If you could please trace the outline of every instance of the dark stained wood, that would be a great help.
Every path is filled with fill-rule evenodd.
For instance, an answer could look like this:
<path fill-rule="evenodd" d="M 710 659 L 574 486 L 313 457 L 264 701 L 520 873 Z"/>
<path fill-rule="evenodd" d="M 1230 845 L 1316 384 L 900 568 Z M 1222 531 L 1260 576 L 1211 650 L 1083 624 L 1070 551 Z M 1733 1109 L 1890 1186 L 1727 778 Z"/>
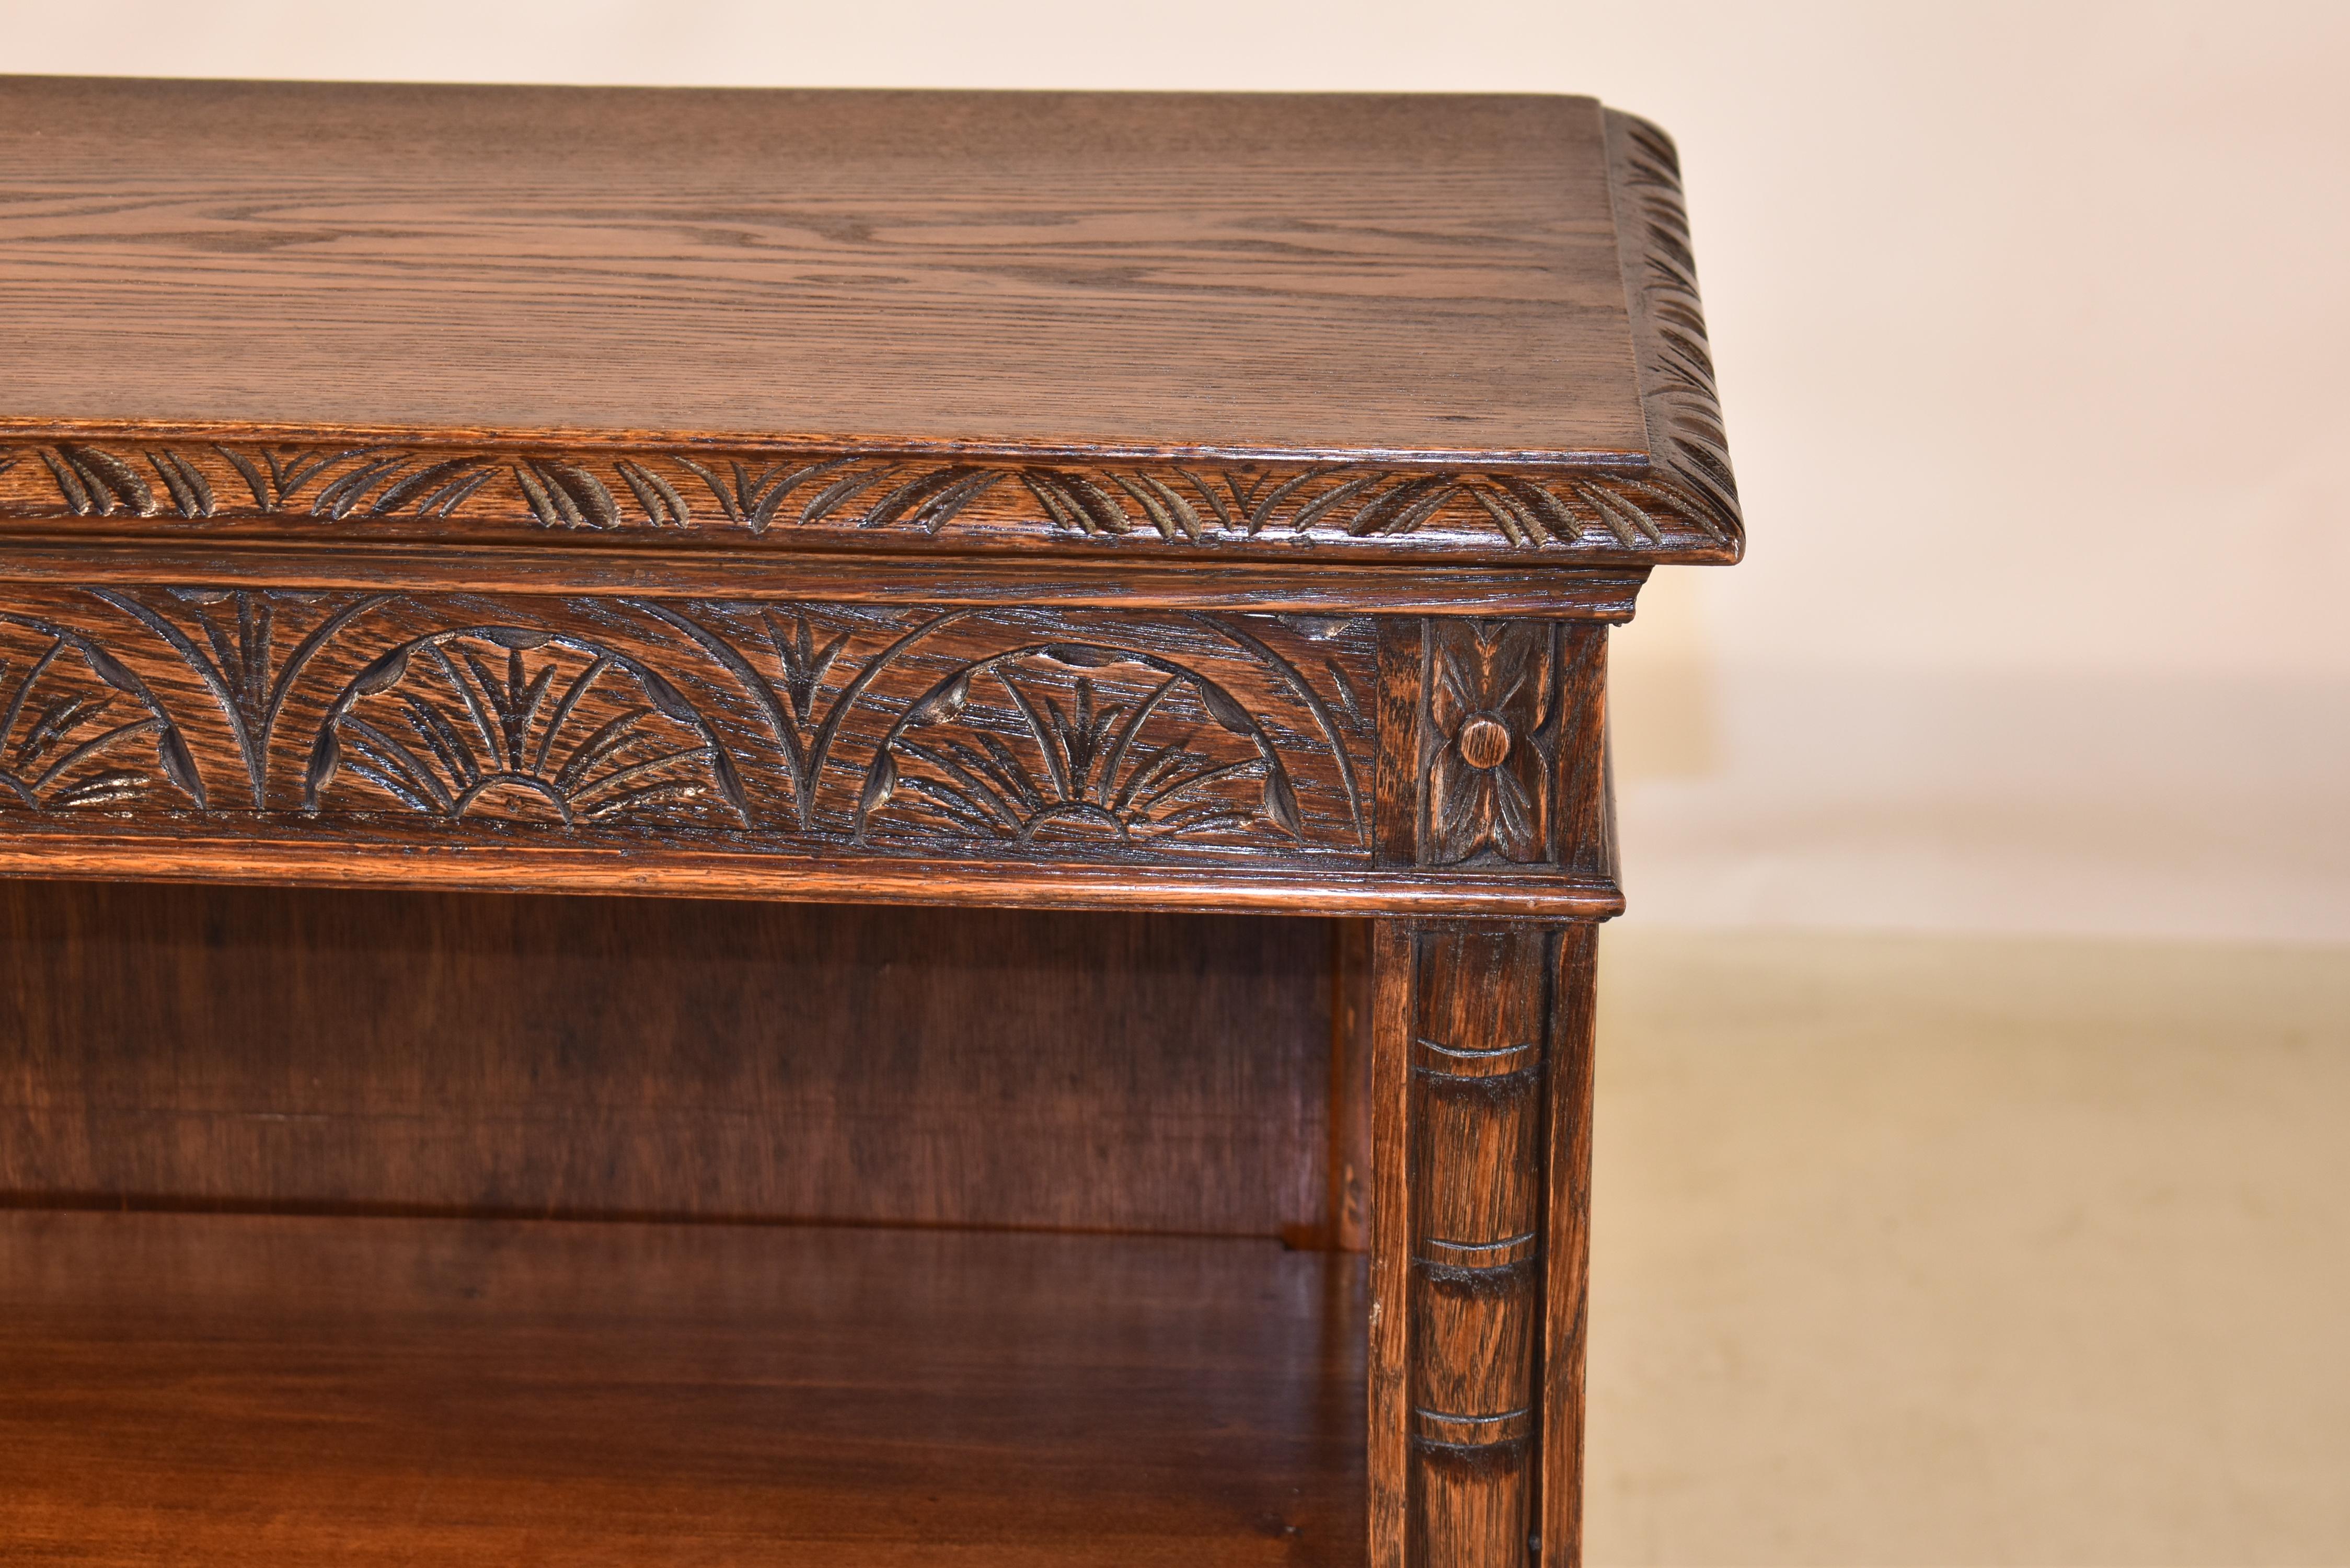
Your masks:
<path fill-rule="evenodd" d="M 1557 623 L 1426 621 L 1423 672 L 1383 671 L 1370 618 L 959 607 L 196 588 L 23 588 L 0 598 L 0 791 L 29 833 L 0 852 L 0 867 L 65 872 L 83 846 L 125 845 L 140 875 L 202 872 L 209 850 L 293 879 L 302 845 L 376 850 L 352 875 L 406 883 L 519 867 L 522 851 L 607 860 L 581 884 L 658 891 L 857 895 L 894 862 L 942 898 L 957 889 L 930 874 L 941 857 L 1043 867 L 1126 867 L 1121 898 L 1191 888 L 1200 905 L 1249 906 L 1211 893 L 1244 853 L 1250 871 L 1360 872 L 1374 863 L 1379 711 L 1401 680 L 1419 681 L 1419 867 L 1534 863 L 1550 898 L 1587 908 L 1613 889 L 1573 863 L 1603 864 L 1604 852 L 1558 842 L 1557 822 L 1601 832 L 1602 817 L 1554 806 L 1565 634 Z M 1399 866 L 1361 879 L 1364 908 L 1412 907 L 1445 888 Z M 847 882 L 816 882 L 813 856 L 845 859 Z M 1479 725 L 1498 736 L 1492 757 L 1461 751 Z M 733 886 L 703 867 L 749 861 Z"/>
<path fill-rule="evenodd" d="M 51 419 L 464 431 L 847 435 L 898 448 L 1636 454 L 1646 449 L 1599 106 L 1577 98 L 718 91 L 12 78 L 0 88 L 0 153 L 10 205 L 0 240 L 10 413 Z"/>
<path fill-rule="evenodd" d="M 1560 628 L 1559 703 L 1555 732 L 1547 741 L 1555 782 L 1550 857 L 1572 873 L 1613 880 L 1617 872 L 1611 757 L 1607 741 L 1607 640 L 1605 631 L 1572 625 Z"/>
<path fill-rule="evenodd" d="M 238 430 L 158 441 L 144 430 L 2 421 L 0 532 L 70 526 L 80 535 L 351 543 L 441 541 L 561 546 L 625 540 L 727 545 L 773 552 L 851 549 L 925 556 L 968 550 L 1044 561 L 1183 557 L 1235 563 L 1286 563 L 1304 545 L 1370 566 L 1412 560 L 1617 565 L 1734 559 L 1740 548 L 1734 502 L 1676 474 L 1620 463 L 1553 471 L 1497 463 L 1408 466 L 1384 453 L 1273 464 L 1196 455 L 1153 465 L 1012 464 L 830 447 L 776 452 L 632 446 L 615 455 L 580 439 L 514 450 L 485 441 L 455 445 L 370 431 L 312 432 L 304 444 L 231 443 Z"/>
<path fill-rule="evenodd" d="M 1326 1102 L 1329 1118 L 1330 1180 L 1326 1210 L 1331 1246 L 1359 1252 L 1371 1245 L 1372 1171 L 1374 1160 L 1371 1096 L 1375 996 L 1370 920 L 1344 919 L 1332 922 L 1333 941 L 1330 1075 Z"/>
<path fill-rule="evenodd" d="M 693 1410 L 781 1421 L 751 1350 L 623 1415 L 743 1492 L 660 1491 L 598 1436 L 585 1491 L 484 1428 L 377 1471 L 318 1468 L 369 1426 L 280 1417 L 262 1360 L 242 1404 L 115 1264 L 92 1265 L 128 1375 L 72 1432 L 76 1501 L 41 1524 L 67 1557 L 85 1530 L 119 1561 L 194 1552 L 90 1456 L 150 1456 L 140 1399 L 202 1401 L 204 1453 L 258 1449 L 383 1560 L 629 1557 L 673 1517 L 681 1561 L 743 1556 L 733 1497 L 791 1509 L 823 1561 L 1357 1561 L 1396 1568 L 1573 1568 L 1578 1562 L 1593 922 L 1620 910 L 1606 743 L 1606 633 L 1657 563 L 1735 561 L 1744 547 L 1673 146 L 1659 130 L 1582 99 L 651 91 L 16 79 L 0 89 L 0 877 L 423 888 L 317 920 L 258 897 L 12 896 L 26 952 L 61 910 L 106 918 L 54 943 L 78 990 L 18 966 L 11 1075 L 20 1197 L 623 1211 L 1242 1231 L 1326 1249 L 1370 1243 L 1366 1407 L 1276 1371 L 1241 1407 L 1130 1313 L 1110 1241 L 1108 1314 L 1069 1332 L 1085 1293 L 1014 1241 L 757 1242 L 854 1276 L 692 1262 L 725 1312 L 816 1302 L 811 1353 L 863 1357 L 815 1425 L 694 1446 Z M 143 1220 L 111 1254 L 221 1251 L 224 1280 L 291 1270 L 279 1331 L 421 1432 L 505 1360 L 434 1293 L 475 1257 L 525 1259 L 522 1298 L 557 1303 L 588 1232 L 411 1230 L 409 1324 L 454 1324 L 421 1406 L 306 1267 L 383 1248 L 352 1231 Z M 973 1349 L 949 1303 L 994 1291 L 1055 1349 L 1116 1341 L 1135 1358 L 1060 1407 L 1055 1359 Z M 1074 909 L 1074 923 L 710 907 L 463 903 L 455 890 Z M 617 1340 L 563 1339 L 570 1362 L 536 1362 L 531 1401 L 484 1407 L 555 1429 L 629 1384 Z M 1243 1297 L 1354 1346 L 1353 1303 L 1282 1262 L 1208 1283 L 1202 1332 Z M 1362 1486 L 1347 1547 L 1312 1481 L 1299 1522 L 1274 1501 L 1328 1423 L 1355 1421 Z M 1250 943 L 1240 927 L 1108 919 L 1108 909 L 1379 917 Z M 271 1505 L 203 1459 L 170 1482 L 250 1523 Z M 173 909 L 268 937 L 253 950 L 160 937 Z M 270 953 L 307 987 L 279 1019 L 237 1022 L 220 999 L 271 1008 Z M 1254 1479 L 1194 1494 L 1208 1430 Z M 455 1139 L 442 1158 L 392 1126 L 406 1106 Z M 1160 1313 L 1191 1288 L 1149 1262 Z"/>
<path fill-rule="evenodd" d="M 1554 799 L 1563 711 L 1570 705 L 1563 672 L 1562 628 L 1550 622 L 1482 621 L 1431 618 L 1422 622 L 1424 668 L 1419 679 L 1419 781 L 1415 845 L 1420 864 L 1446 866 L 1482 861 L 1501 865 L 1544 864 L 1556 859 L 1559 815 Z"/>
<path fill-rule="evenodd" d="M 1370 1568 L 1406 1568 L 1414 1536 L 1410 1490 L 1409 1310 L 1412 1292 L 1409 1137 L 1410 1049 L 1415 1029 L 1415 932 L 1409 921 L 1381 920 L 1372 923 L 1372 1071 L 1370 1086 L 1374 1145 L 1374 1192 L 1367 1345 L 1367 1497 Z"/>
<path fill-rule="evenodd" d="M 528 551 L 500 546 L 372 542 L 363 552 L 310 544 L 260 544 L 232 538 L 142 539 L 136 550 L 94 550 L 85 538 L 11 532 L 0 555 L 0 583 L 35 583 L 67 587 L 278 587 L 300 589 L 475 590 L 491 582 L 520 593 L 858 603 L 1102 607 L 1337 615 L 1447 613 L 1626 621 L 1648 572 L 1646 566 L 1564 570 L 1550 565 L 1451 566 L 1440 575 L 1405 573 L 1296 555 L 1278 562 L 1059 559 L 1017 562 L 946 556 L 894 557 L 841 553 L 757 556 L 715 546 L 664 553 L 617 545 L 594 549 Z"/>
<path fill-rule="evenodd" d="M 0 346 L 15 373 L 0 405 L 0 530 L 71 523 L 77 535 L 571 543 L 622 535 L 663 545 L 718 537 L 754 548 L 1077 557 L 1170 552 L 1267 563 L 1311 544 L 1357 560 L 1725 561 L 1743 547 L 1669 140 L 1584 99 L 1547 98 L 688 92 L 0 78 Z"/>
<path fill-rule="evenodd" d="M 1652 464 L 1711 504 L 1717 518 L 1735 530 L 1739 509 L 1703 318 L 1677 149 L 1662 130 L 1633 116 L 1609 109 L 1606 119 L 1619 254 L 1627 286 Z"/>
<path fill-rule="evenodd" d="M 1374 777 L 1373 857 L 1382 865 L 1480 868 L 1498 872 L 1612 880 L 1615 865 L 1606 727 L 1606 633 L 1602 627 L 1557 622 L 1449 618 L 1380 618 L 1376 654 L 1379 693 L 1372 715 L 1379 755 Z"/>
<path fill-rule="evenodd" d="M 879 852 L 971 847 L 1019 857 L 1199 858 L 1201 851 L 1254 846 L 1283 860 L 1329 853 L 1359 863 L 1368 816 L 1367 697 L 1373 663 L 1367 621 L 920 607 L 185 589 L 22 590 L 0 600 L 0 780 L 21 807 L 62 826 L 103 805 L 106 818 L 369 830 L 423 826 L 436 842 L 560 835 L 565 843 L 619 846 L 835 846 Z"/>
<path fill-rule="evenodd" d="M 1299 912 L 1350 916 L 1400 914 L 1603 919 L 1623 912 L 1624 897 L 1611 879 L 1526 879 L 1499 885 L 1489 876 L 1438 874 L 1373 883 L 1359 872 L 1143 863 L 1015 862 L 954 857 L 664 851 L 653 861 L 628 848 L 455 845 L 347 836 L 311 838 L 240 834 L 109 836 L 85 831 L 67 836 L 21 828 L 0 840 L 0 876 L 276 886 L 350 886 L 493 892 L 536 891 L 1042 909 L 1107 909 L 1248 914 Z"/>
<path fill-rule="evenodd" d="M 1376 621 L 1378 691 L 1373 714 L 1377 738 L 1372 839 L 1374 858 L 1384 867 L 1416 866 L 1419 828 L 1419 801 L 1426 767 L 1421 695 L 1427 669 L 1424 624 L 1417 618 L 1381 616 Z"/>
<path fill-rule="evenodd" d="M 1354 1565 L 1363 1561 L 1360 1260 L 1255 1242 L 799 1229 L 0 1212 L 0 1529 L 10 1560 L 120 1568 L 172 1563 L 505 1565 L 782 1563 L 1005 1565 Z"/>
<path fill-rule="evenodd" d="M 1409 1304 L 1410 1490 L 1416 1563 L 1481 1565 L 1521 1562 L 1534 1525 L 1540 1415 L 1536 1379 L 1543 1243 L 1543 1105 L 1547 1075 L 1548 932 L 1540 928 L 1436 928 L 1418 934 L 1407 1147 L 1412 1276 Z"/>
<path fill-rule="evenodd" d="M 1373 1103 L 1383 1169 L 1372 1259 L 1370 1496 L 1374 1568 L 1503 1568 L 1537 1559 L 1546 1568 L 1580 1563 L 1584 1331 L 1587 1252 L 1594 929 L 1587 925 L 1381 922 L 1374 940 L 1377 958 Z"/>
<path fill-rule="evenodd" d="M 825 906 L 0 883 L 0 1038 L 12 1042 L 0 1084 L 0 1202 L 843 1220 L 1337 1238 L 1328 1174 L 1334 1157 L 1367 1161 L 1350 1131 L 1334 1141 L 1329 1096 L 1360 1088 L 1333 1064 L 1334 933 L 1325 921 L 1114 914 L 1003 914 Z"/>
<path fill-rule="evenodd" d="M 1588 1306 L 1593 1116 L 1596 1009 L 1597 927 L 1581 922 L 1559 931 L 1553 992 L 1544 1135 L 1547 1183 L 1544 1215 L 1540 1505 L 1538 1528 L 1539 1568 L 1577 1568 L 1581 1564 L 1585 1460 L 1585 1386 Z"/>

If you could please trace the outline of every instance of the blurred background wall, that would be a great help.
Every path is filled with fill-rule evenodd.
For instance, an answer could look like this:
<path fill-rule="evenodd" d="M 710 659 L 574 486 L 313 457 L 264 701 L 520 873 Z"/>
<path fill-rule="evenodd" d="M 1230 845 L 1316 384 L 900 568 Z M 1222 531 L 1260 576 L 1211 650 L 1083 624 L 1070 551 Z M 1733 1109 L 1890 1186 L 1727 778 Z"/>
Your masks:
<path fill-rule="evenodd" d="M 1680 140 L 1722 392 L 1753 543 L 1734 573 L 1663 572 L 1617 648 L 1620 784 L 1636 920 L 1665 926 L 1793 926 L 2319 940 L 2350 940 L 2350 294 L 2341 266 L 2350 238 L 2350 7 L 2300 4 L 1586 4 L 1573 0 L 1209 0 L 1118 6 L 1063 0 L 872 0 L 825 5 L 734 0 L 403 0 L 402 4 L 80 0 L 0 4 L 0 65 L 13 71 L 690 84 L 1569 91 L 1593 93 L 1661 122 Z"/>

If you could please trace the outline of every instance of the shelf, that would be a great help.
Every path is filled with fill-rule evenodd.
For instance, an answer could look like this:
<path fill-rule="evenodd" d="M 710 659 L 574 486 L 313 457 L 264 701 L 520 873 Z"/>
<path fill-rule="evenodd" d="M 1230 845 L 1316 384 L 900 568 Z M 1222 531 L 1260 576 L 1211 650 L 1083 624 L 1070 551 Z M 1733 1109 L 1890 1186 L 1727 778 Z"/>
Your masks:
<path fill-rule="evenodd" d="M 1364 1558 L 1362 1262 L 1256 1241 L 865 1229 L 15 1211 L 0 1214 L 0 1533 L 27 1562 L 121 1564 L 233 1560 L 243 1563 L 862 1564 L 1357 1564 Z"/>

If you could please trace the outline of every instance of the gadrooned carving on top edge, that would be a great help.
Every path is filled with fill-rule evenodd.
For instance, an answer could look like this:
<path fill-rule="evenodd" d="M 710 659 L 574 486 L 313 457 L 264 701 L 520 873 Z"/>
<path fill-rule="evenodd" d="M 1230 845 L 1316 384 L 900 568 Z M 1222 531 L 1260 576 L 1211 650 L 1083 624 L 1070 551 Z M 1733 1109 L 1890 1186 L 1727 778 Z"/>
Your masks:
<path fill-rule="evenodd" d="M 1344 464 L 1241 472 L 1182 464 L 1073 467 L 835 454 L 731 456 L 708 452 L 522 454 L 385 446 L 104 441 L 0 445 L 0 518 L 144 519 L 231 525 L 243 521 L 401 537 L 458 536 L 517 530 L 730 533 L 783 540 L 794 535 L 950 537 L 968 542 L 1127 539 L 1180 546 L 1256 540 L 1375 541 L 1413 536 L 1477 548 L 1649 554 L 1721 552 L 1735 535 L 1734 500 L 1726 513 L 1706 469 L 1669 473 L 1594 470 L 1537 477 L 1467 469 L 1400 471 Z"/>
<path fill-rule="evenodd" d="M 1693 498 L 1719 540 L 1735 541 L 1742 531 L 1741 507 L 1727 448 L 1696 272 L 1677 152 L 1669 140 L 1655 128 L 1629 116 L 1611 116 L 1617 184 L 1632 210 L 1619 213 L 1619 223 L 1629 223 L 1636 259 L 1627 256 L 1627 283 L 1639 296 L 1634 319 L 1651 442 L 1665 449 L 1655 453 L 1680 493 Z"/>

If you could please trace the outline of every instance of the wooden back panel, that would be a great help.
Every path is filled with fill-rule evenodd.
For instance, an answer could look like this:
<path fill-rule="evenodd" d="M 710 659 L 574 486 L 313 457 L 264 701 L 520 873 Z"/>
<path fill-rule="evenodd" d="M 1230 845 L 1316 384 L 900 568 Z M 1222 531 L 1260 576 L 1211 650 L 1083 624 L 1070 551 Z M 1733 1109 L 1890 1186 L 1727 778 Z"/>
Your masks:
<path fill-rule="evenodd" d="M 0 1202 L 481 1214 L 819 1220 L 1328 1238 L 1335 1233 L 1331 1116 L 1335 924 L 1300 919 L 882 909 L 597 898 L 0 883 Z"/>

